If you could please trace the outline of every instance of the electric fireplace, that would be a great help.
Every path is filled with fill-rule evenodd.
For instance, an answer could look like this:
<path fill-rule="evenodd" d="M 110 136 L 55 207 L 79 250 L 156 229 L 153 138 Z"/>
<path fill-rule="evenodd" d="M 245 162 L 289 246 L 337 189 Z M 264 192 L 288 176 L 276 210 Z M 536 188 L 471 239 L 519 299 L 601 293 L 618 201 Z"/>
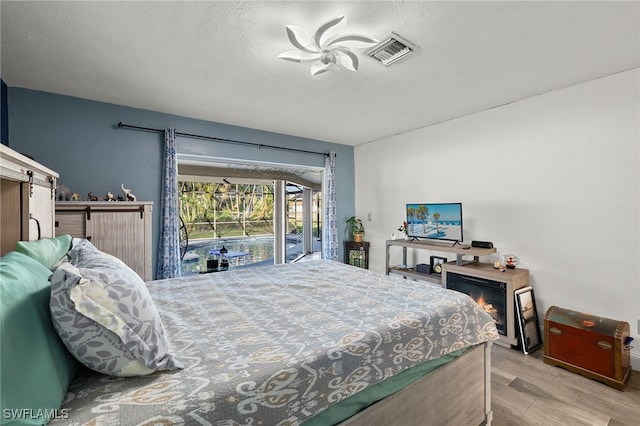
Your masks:
<path fill-rule="evenodd" d="M 476 262 L 463 265 L 456 265 L 450 262 L 444 265 L 442 280 L 444 287 L 467 294 L 479 304 L 493 319 L 501 338 L 496 342 L 508 346 L 518 344 L 514 297 L 515 290 L 529 285 L 528 279 L 529 275 L 528 270 L 521 268 L 501 272 L 490 264 Z"/>
<path fill-rule="evenodd" d="M 507 336 L 507 322 L 506 283 L 454 273 L 449 273 L 447 279 L 447 288 L 467 294 L 481 306 L 493 319 L 496 325 L 499 334 Z"/>

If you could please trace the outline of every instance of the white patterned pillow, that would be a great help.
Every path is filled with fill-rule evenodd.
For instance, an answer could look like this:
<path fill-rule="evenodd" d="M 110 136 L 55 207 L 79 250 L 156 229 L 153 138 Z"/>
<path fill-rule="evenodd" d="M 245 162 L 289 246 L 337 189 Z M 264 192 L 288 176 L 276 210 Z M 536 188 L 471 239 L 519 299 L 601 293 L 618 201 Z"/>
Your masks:
<path fill-rule="evenodd" d="M 50 308 L 54 327 L 69 351 L 84 365 L 103 374 L 118 376 L 133 376 L 150 374 L 155 371 L 182 368 L 182 364 L 169 353 L 169 344 L 156 307 L 142 279 L 119 259 L 96 249 L 88 240 L 82 240 L 73 247 L 69 254 L 70 262 L 63 262 L 55 271 L 51 278 L 51 293 Z"/>

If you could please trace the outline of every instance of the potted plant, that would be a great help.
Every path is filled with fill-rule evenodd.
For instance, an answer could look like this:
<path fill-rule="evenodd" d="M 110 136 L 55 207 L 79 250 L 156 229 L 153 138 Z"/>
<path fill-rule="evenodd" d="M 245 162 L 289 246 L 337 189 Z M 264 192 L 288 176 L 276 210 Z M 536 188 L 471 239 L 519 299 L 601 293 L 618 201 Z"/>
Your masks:
<path fill-rule="evenodd" d="M 355 216 L 351 216 L 346 222 L 348 226 L 348 229 L 352 239 L 352 241 L 357 242 L 362 242 L 363 237 L 364 233 L 364 227 L 362 221 Z"/>

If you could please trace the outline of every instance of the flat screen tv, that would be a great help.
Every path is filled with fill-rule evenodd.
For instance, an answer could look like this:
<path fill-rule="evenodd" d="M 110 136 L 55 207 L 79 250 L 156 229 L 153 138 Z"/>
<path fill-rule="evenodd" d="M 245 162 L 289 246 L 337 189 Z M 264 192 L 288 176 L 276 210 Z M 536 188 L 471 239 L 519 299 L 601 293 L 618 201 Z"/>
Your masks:
<path fill-rule="evenodd" d="M 409 237 L 459 242 L 463 242 L 463 232 L 462 207 L 461 203 L 416 203 L 416 204 L 406 204 L 406 218 Z"/>

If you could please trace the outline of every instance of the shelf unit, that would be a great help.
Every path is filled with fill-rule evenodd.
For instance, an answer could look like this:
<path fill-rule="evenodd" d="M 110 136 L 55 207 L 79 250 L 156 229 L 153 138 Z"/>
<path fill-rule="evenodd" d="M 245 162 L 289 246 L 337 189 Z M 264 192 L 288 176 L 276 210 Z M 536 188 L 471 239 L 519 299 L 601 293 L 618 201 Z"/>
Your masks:
<path fill-rule="evenodd" d="M 51 170 L 30 158 L 13 150 L 7 146 L 0 144 L 0 225 L 2 237 L 0 241 L 0 256 L 14 250 L 18 241 L 36 240 L 42 238 L 49 238 L 54 236 L 54 204 L 56 181 L 59 176 L 57 172 Z"/>
<path fill-rule="evenodd" d="M 407 248 L 446 253 L 452 253 L 456 255 L 456 261 L 451 263 L 458 266 L 462 266 L 469 263 L 478 262 L 480 257 L 489 255 L 496 252 L 496 248 L 480 248 L 457 244 L 455 247 L 449 244 L 445 244 L 428 241 L 394 240 L 387 240 L 385 244 L 386 257 L 385 268 L 386 274 L 397 274 L 407 278 L 422 280 L 442 285 L 441 274 L 429 274 L 417 272 L 414 267 L 407 268 Z M 401 266 L 390 266 L 390 247 L 402 247 L 403 253 L 403 262 Z M 465 256 L 472 256 L 474 260 L 464 260 Z"/>

